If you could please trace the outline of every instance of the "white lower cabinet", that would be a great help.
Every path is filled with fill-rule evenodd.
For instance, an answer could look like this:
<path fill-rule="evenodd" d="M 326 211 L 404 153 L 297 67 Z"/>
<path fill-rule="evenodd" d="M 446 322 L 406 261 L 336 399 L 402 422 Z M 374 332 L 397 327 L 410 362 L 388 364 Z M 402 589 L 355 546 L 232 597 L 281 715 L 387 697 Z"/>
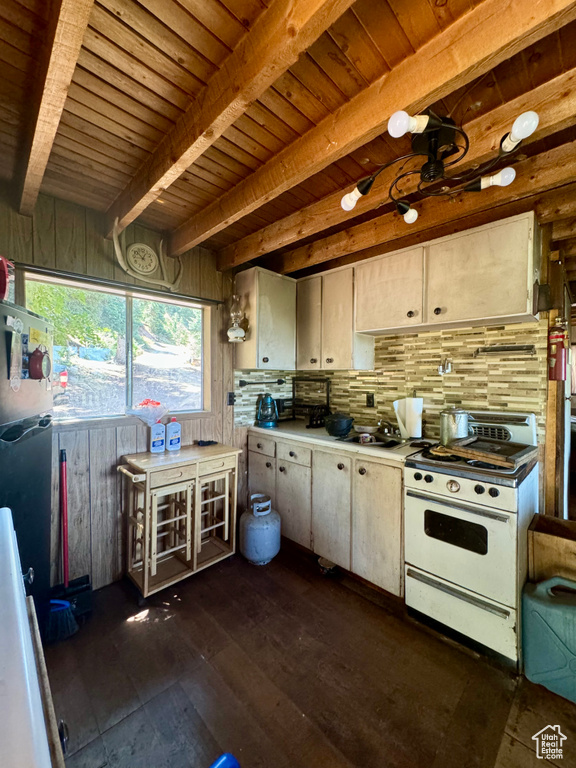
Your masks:
<path fill-rule="evenodd" d="M 248 451 L 249 479 L 248 485 L 250 494 L 259 493 L 269 495 L 272 501 L 272 505 L 275 509 L 276 497 L 276 458 L 253 451 Z"/>
<path fill-rule="evenodd" d="M 314 449 L 312 460 L 312 525 L 313 551 L 350 571 L 350 501 L 351 485 L 350 481 L 352 461 L 344 452 L 329 452 Z"/>
<path fill-rule="evenodd" d="M 279 512 L 281 517 L 282 535 L 307 548 L 311 549 L 311 468 L 277 458 L 275 510 Z"/>
<path fill-rule="evenodd" d="M 355 459 L 352 483 L 352 551 L 351 570 L 356 574 L 395 595 L 402 595 L 402 539 L 401 535 L 402 475 L 401 469 L 374 462 Z"/>
<path fill-rule="evenodd" d="M 271 496 L 274 509 L 281 515 L 282 535 L 395 595 L 402 596 L 404 580 L 402 542 L 402 468 L 367 458 L 359 457 L 342 450 L 326 450 L 311 443 L 273 439 L 252 433 L 249 437 L 249 493 L 261 492 Z"/>

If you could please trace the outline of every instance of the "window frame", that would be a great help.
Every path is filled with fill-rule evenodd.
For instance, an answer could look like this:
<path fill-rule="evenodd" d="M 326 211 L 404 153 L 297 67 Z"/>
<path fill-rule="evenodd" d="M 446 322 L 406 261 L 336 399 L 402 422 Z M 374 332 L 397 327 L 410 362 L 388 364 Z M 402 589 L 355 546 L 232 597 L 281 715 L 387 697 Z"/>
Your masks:
<path fill-rule="evenodd" d="M 142 289 L 119 283 L 100 280 L 94 280 L 89 277 L 47 272 L 26 267 L 18 271 L 21 275 L 20 304 L 27 308 L 26 295 L 26 285 L 28 280 L 111 294 L 124 297 L 126 302 L 126 348 L 125 407 L 131 407 L 132 385 L 132 345 L 133 341 L 132 328 L 132 299 L 154 301 L 202 310 L 202 334 L 200 351 L 202 363 L 202 406 L 199 410 L 170 411 L 170 416 L 176 416 L 181 420 L 213 417 L 212 379 L 211 375 L 214 308 L 223 302 L 214 300 L 204 300 L 179 294 L 175 295 L 149 289 Z M 62 418 L 55 415 L 54 422 L 55 428 L 59 431 L 74 430 L 82 427 L 105 426 L 124 426 L 143 423 L 135 416 L 124 413 L 83 418 Z"/>

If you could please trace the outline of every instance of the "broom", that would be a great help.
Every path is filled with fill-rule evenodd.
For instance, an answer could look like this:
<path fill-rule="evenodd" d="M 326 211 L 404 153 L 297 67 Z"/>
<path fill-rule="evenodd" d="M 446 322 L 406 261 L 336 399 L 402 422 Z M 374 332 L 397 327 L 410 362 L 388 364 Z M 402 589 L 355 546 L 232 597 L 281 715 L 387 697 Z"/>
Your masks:
<path fill-rule="evenodd" d="M 50 610 L 46 635 L 48 643 L 55 643 L 63 640 L 75 634 L 79 628 L 73 613 L 70 602 L 65 600 L 50 600 Z M 66 452 L 63 448 L 60 452 L 60 497 L 62 536 L 62 554 L 64 585 L 65 589 L 68 588 L 69 580 L 68 532 L 67 485 L 67 473 Z"/>

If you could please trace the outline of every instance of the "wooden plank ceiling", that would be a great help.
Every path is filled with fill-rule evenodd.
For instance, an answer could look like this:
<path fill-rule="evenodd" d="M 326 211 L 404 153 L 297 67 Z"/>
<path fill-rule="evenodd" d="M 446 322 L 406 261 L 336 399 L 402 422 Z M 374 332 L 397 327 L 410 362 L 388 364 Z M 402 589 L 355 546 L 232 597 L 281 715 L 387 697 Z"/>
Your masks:
<path fill-rule="evenodd" d="M 175 254 L 201 242 L 218 251 L 221 269 L 253 262 L 294 274 L 317 270 L 531 208 L 552 227 L 555 245 L 563 254 L 571 277 L 576 278 L 576 3 L 560 0 L 304 0 L 52 0 L 1 0 L 0 11 L 0 178 L 9 184 L 18 210 L 30 214 L 39 191 L 107 213 L 108 231 L 118 216 L 121 228 L 133 220 L 169 233 Z M 340 196 L 377 167 L 409 151 L 409 139 L 392 140 L 386 132 L 387 118 L 396 109 L 422 110 L 429 105 L 464 126 L 472 141 L 466 168 L 490 158 L 518 113 L 532 108 L 540 113 L 540 127 L 513 158 L 518 177 L 512 186 L 446 199 L 421 199 L 413 186 L 404 190 L 421 214 L 410 230 L 386 199 L 390 176 L 381 177 L 352 213 L 340 209 Z"/>

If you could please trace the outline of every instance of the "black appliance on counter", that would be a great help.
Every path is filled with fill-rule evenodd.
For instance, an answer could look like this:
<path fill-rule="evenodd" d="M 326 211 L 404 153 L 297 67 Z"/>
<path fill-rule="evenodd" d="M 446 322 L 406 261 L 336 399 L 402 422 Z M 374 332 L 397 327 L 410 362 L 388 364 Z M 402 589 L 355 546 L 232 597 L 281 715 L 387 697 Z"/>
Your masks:
<path fill-rule="evenodd" d="M 330 412 L 330 379 L 326 377 L 300 377 L 296 376 L 292 378 L 292 419 L 303 418 L 307 421 L 306 428 L 320 428 L 325 426 L 325 418 Z M 324 391 L 322 391 L 322 387 L 318 387 L 318 396 L 314 393 L 303 394 L 297 390 L 299 383 L 309 389 L 311 384 L 322 384 Z"/>
<path fill-rule="evenodd" d="M 33 581 L 27 580 L 27 593 L 33 596 L 41 630 L 45 626 L 49 609 L 50 575 L 51 470 L 52 454 L 52 410 L 51 367 L 53 328 L 46 320 L 9 302 L 0 302 L 0 507 L 10 507 L 12 514 L 24 574 L 31 568 L 34 572 Z"/>

